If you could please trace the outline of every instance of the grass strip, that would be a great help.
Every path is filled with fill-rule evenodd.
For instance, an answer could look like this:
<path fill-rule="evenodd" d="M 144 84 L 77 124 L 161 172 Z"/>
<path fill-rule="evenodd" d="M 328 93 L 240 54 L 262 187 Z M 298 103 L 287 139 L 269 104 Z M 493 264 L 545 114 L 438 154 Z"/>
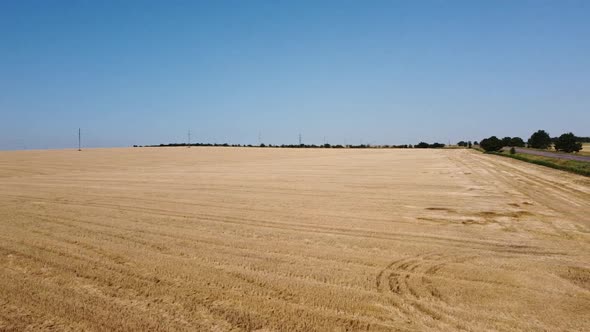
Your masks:
<path fill-rule="evenodd" d="M 526 154 L 520 153 L 513 154 L 497 152 L 485 152 L 487 153 L 511 158 L 535 164 L 569 172 L 581 175 L 590 177 L 590 163 L 588 162 L 573 160 L 569 160 L 540 156 Z"/>

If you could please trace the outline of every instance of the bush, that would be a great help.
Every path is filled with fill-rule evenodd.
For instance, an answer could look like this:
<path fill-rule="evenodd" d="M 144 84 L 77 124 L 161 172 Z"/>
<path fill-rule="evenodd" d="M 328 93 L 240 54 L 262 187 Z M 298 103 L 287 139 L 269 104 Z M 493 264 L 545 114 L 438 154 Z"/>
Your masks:
<path fill-rule="evenodd" d="M 577 152 L 582 149 L 582 144 L 578 142 L 576 137 L 573 133 L 569 132 L 571 133 L 566 133 L 561 135 L 556 141 L 555 144 L 555 148 L 557 151 L 561 151 L 569 153 L 573 152 Z"/>
<path fill-rule="evenodd" d="M 528 141 L 528 143 L 529 147 L 539 149 L 546 149 L 550 147 L 552 143 L 551 138 L 547 132 L 543 130 L 538 130 L 538 131 L 532 134 Z"/>
<path fill-rule="evenodd" d="M 490 137 L 482 140 L 479 145 L 482 148 L 487 152 L 495 151 L 499 151 L 503 146 L 502 141 L 495 136 Z"/>
<path fill-rule="evenodd" d="M 516 152 L 515 147 L 511 147 L 510 152 L 510 154 L 514 155 Z"/>

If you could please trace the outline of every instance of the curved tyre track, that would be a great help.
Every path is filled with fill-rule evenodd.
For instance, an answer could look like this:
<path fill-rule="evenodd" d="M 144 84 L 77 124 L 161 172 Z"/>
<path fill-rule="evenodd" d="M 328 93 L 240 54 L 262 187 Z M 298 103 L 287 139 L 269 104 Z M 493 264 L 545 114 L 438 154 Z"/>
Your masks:
<path fill-rule="evenodd" d="M 377 274 L 374 287 L 380 292 L 392 296 L 405 305 L 395 303 L 396 308 L 409 308 L 402 311 L 409 316 L 422 315 L 424 319 L 432 321 L 433 326 L 457 327 L 459 320 L 448 308 L 448 304 L 443 295 L 433 280 L 439 271 L 449 264 L 466 262 L 471 257 L 449 256 L 435 253 L 431 253 L 402 259 L 394 261 L 388 265 Z M 447 309 L 442 309 L 443 305 Z"/>

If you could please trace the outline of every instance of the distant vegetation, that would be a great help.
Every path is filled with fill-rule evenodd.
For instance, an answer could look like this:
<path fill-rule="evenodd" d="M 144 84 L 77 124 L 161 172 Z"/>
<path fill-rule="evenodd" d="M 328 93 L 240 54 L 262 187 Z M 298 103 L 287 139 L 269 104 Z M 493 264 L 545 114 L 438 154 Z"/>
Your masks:
<path fill-rule="evenodd" d="M 481 141 L 479 147 L 487 153 L 499 155 L 552 168 L 566 171 L 586 176 L 590 176 L 590 163 L 583 161 L 562 159 L 516 152 L 515 147 L 525 147 L 524 141 L 518 137 L 505 137 L 499 140 L 496 136 L 492 136 Z M 549 134 L 543 130 L 538 130 L 531 135 L 527 142 L 526 146 L 530 148 L 539 149 L 548 149 L 553 146 L 556 151 L 568 153 L 579 152 L 582 148 L 582 142 L 587 142 L 590 137 L 578 137 L 571 133 L 565 133 L 558 137 L 551 138 Z M 508 151 L 505 150 L 501 151 L 505 147 L 511 147 Z"/>
<path fill-rule="evenodd" d="M 337 144 L 333 145 L 327 143 L 322 145 L 310 144 L 290 144 L 286 145 L 284 144 L 280 145 L 266 144 L 262 143 L 258 145 L 244 144 L 245 145 L 237 144 L 231 144 L 225 143 L 221 144 L 213 143 L 174 143 L 154 145 L 147 145 L 143 146 L 139 145 L 133 145 L 133 147 L 186 147 L 190 146 L 205 147 L 250 147 L 273 148 L 333 148 L 340 149 L 344 148 L 355 149 L 363 149 L 367 148 L 380 149 L 396 149 L 419 148 L 443 148 L 447 145 L 437 142 L 430 144 L 425 142 L 421 142 L 415 145 L 410 144 L 398 145 L 372 145 L 368 144 L 352 145 L 345 145 Z M 468 141 L 468 147 L 471 149 L 472 143 Z"/>
<path fill-rule="evenodd" d="M 545 130 L 538 130 L 531 135 L 526 144 L 522 138 L 518 137 L 505 137 L 500 139 L 495 136 L 483 139 L 479 145 L 481 148 L 487 152 L 495 152 L 500 150 L 505 147 L 527 147 L 537 149 L 547 149 L 553 146 L 555 150 L 569 153 L 574 152 L 579 152 L 582 148 L 582 142 L 590 141 L 590 137 L 578 137 L 571 133 L 565 133 L 558 137 L 552 138 L 550 136 Z"/>
<path fill-rule="evenodd" d="M 551 138 L 547 132 L 543 130 L 538 130 L 538 131 L 532 134 L 528 141 L 528 147 L 538 149 L 548 149 L 551 145 L 552 143 Z"/>
<path fill-rule="evenodd" d="M 479 144 L 481 148 L 482 148 L 487 152 L 499 151 L 503 146 L 502 141 L 495 136 L 491 136 L 491 137 L 481 140 L 480 144 Z"/>
<path fill-rule="evenodd" d="M 444 148 L 445 146 L 445 144 L 438 143 L 436 142 L 432 144 L 430 144 L 423 142 L 421 142 L 413 147 L 418 148 Z"/>
<path fill-rule="evenodd" d="M 557 151 L 568 152 L 577 152 L 581 150 L 583 142 L 590 142 L 590 137 L 578 137 L 571 133 L 567 133 L 560 136 L 551 138 L 549 134 L 543 130 L 537 130 L 526 142 L 520 137 L 505 137 L 501 139 L 495 136 L 483 139 L 480 142 L 476 141 L 467 141 L 461 140 L 455 145 L 458 147 L 471 148 L 474 146 L 487 152 L 495 152 L 500 150 L 505 147 L 526 147 L 538 149 L 547 149 L 554 146 Z M 368 148 L 377 149 L 391 148 L 396 149 L 418 148 L 422 149 L 429 148 L 444 148 L 449 146 L 436 142 L 431 144 L 423 141 L 414 145 L 410 144 L 396 145 L 381 145 L 361 144 L 357 145 L 325 144 L 318 145 L 314 144 L 285 144 L 277 145 L 261 143 L 257 145 L 248 144 L 208 143 L 173 143 L 154 145 L 145 145 L 145 147 L 185 147 L 189 146 L 204 147 L 251 147 L 274 148 L 332 148 L 341 149 L 345 148 L 354 149 L 364 149 Z M 134 145 L 134 147 L 144 147 L 139 145 Z"/>
<path fill-rule="evenodd" d="M 457 143 L 457 146 L 462 147 L 472 148 L 472 144 L 473 145 L 471 141 L 461 141 Z"/>
<path fill-rule="evenodd" d="M 584 137 L 576 136 L 576 141 L 582 143 L 590 143 L 590 137 Z M 554 142 L 558 140 L 558 137 L 553 137 L 552 140 Z"/>
<path fill-rule="evenodd" d="M 524 147 L 525 144 L 522 138 L 518 137 L 505 137 L 500 139 L 495 136 L 490 137 L 482 140 L 479 145 L 486 151 L 498 151 L 504 147 Z"/>
<path fill-rule="evenodd" d="M 563 134 L 556 140 L 554 144 L 555 150 L 569 153 L 574 152 L 579 152 L 582 148 L 582 143 L 578 142 L 576 137 L 572 132 Z"/>
<path fill-rule="evenodd" d="M 513 147 L 525 147 L 525 143 L 522 138 L 518 137 L 512 137 L 514 138 L 510 138 L 509 145 Z"/>

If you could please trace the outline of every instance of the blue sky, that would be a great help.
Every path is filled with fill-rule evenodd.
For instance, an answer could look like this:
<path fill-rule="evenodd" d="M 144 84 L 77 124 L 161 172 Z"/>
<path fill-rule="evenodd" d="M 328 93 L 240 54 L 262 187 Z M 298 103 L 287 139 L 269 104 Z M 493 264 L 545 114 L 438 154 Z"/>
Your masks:
<path fill-rule="evenodd" d="M 569 131 L 590 137 L 590 1 L 146 1 L 0 1 L 0 149 L 76 147 L 78 126 L 82 128 L 85 146 L 123 146 L 186 141 L 187 129 L 192 129 L 193 141 L 256 144 L 260 133 L 264 143 L 296 143 L 300 131 L 305 143 L 321 143 L 325 137 L 331 143 L 413 144 L 420 141 L 479 140 L 490 135 L 528 137 L 534 130 L 544 129 L 554 136 Z"/>

